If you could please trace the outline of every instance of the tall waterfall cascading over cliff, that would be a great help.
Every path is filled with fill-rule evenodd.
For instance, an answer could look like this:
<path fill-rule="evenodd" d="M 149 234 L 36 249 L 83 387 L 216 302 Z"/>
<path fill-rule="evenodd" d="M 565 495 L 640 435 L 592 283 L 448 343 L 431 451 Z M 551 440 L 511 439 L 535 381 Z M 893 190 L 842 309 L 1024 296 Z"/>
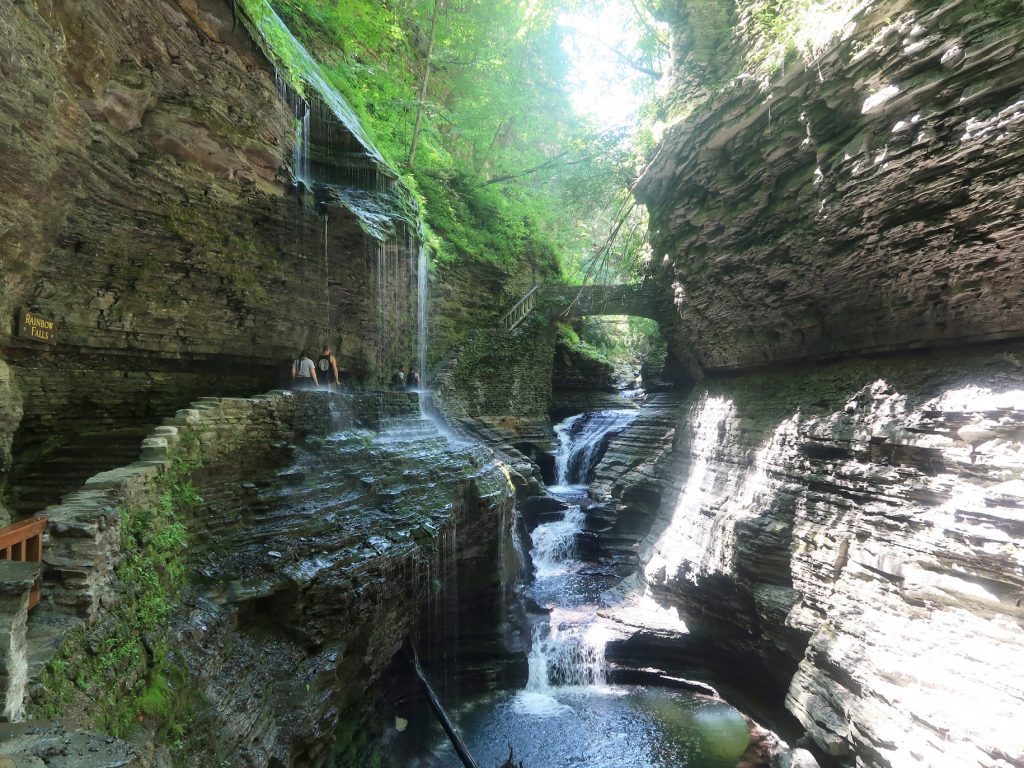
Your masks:
<path fill-rule="evenodd" d="M 892 360 L 884 363 L 893 377 L 918 382 L 903 391 L 881 379 L 856 388 L 857 365 L 814 373 L 777 374 L 725 380 L 695 393 L 682 428 L 675 494 L 664 500 L 659 518 L 641 551 L 646 582 L 660 604 L 677 608 L 684 620 L 699 617 L 685 641 L 691 650 L 706 642 L 708 654 L 721 654 L 723 641 L 738 658 L 757 659 L 773 671 L 790 670 L 785 702 L 821 750 L 845 763 L 872 766 L 946 765 L 979 766 L 1024 764 L 1024 739 L 1012 715 L 1024 704 L 1024 673 L 1016 661 L 1024 651 L 1019 604 L 1024 596 L 1024 517 L 1024 400 L 1019 367 L 1011 356 L 957 377 L 971 385 L 922 386 L 920 373 L 909 376 Z M 823 411 L 805 392 L 840 403 L 837 411 Z"/>
<path fill-rule="evenodd" d="M 272 59 L 279 62 L 276 77 L 279 90 L 293 112 L 296 122 L 292 169 L 298 202 L 324 217 L 323 269 L 316 279 L 323 284 L 322 316 L 310 323 L 316 330 L 316 345 L 332 340 L 343 329 L 363 346 L 372 346 L 372 371 L 366 372 L 379 384 L 386 384 L 399 365 L 418 369 L 422 378 L 426 359 L 428 252 L 423 244 L 422 226 L 413 196 L 398 180 L 398 175 L 371 142 L 345 98 L 333 87 L 314 58 L 294 36 L 266 0 L 248 0 L 243 4 Z M 330 253 L 327 236 L 329 219 L 340 210 L 354 217 L 366 236 L 368 292 L 372 294 L 376 320 L 372 338 L 367 338 L 366 327 L 357 330 L 344 328 L 345 319 L 331 315 L 331 261 L 344 255 Z M 300 251 L 312 257 L 302 242 Z"/>

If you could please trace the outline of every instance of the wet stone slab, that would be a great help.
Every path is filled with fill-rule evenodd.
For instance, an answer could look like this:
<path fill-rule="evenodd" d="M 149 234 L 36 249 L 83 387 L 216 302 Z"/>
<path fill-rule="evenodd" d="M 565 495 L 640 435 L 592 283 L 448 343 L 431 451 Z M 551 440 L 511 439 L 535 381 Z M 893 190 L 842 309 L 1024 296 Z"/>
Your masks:
<path fill-rule="evenodd" d="M 0 768 L 112 768 L 137 768 L 143 765 L 141 757 L 131 745 L 110 736 L 71 729 L 57 723 L 0 723 Z"/>

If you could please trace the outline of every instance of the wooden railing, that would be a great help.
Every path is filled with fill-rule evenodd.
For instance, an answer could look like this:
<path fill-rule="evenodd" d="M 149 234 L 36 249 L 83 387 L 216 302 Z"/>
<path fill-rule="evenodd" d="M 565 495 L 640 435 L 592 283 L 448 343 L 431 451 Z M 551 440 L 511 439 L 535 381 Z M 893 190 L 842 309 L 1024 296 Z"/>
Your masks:
<path fill-rule="evenodd" d="M 512 330 L 525 319 L 534 308 L 536 301 L 536 296 L 539 286 L 533 286 L 502 318 L 502 322 L 509 331 Z"/>
<path fill-rule="evenodd" d="M 42 562 L 43 543 L 42 537 L 48 522 L 47 518 L 37 516 L 23 520 L 0 529 L 0 560 L 7 560 L 21 562 Z M 29 610 L 40 602 L 40 580 L 38 576 L 29 597 Z"/>

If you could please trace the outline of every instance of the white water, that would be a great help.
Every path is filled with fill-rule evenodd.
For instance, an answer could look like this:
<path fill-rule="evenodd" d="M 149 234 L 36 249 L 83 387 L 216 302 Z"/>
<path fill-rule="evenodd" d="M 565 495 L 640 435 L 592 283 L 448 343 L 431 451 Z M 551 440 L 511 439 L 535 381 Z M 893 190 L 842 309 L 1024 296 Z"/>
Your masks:
<path fill-rule="evenodd" d="M 566 573 L 568 567 L 574 560 L 576 552 L 576 537 L 583 529 L 585 522 L 585 515 L 577 504 L 566 511 L 562 520 L 546 523 L 538 526 L 532 533 L 533 547 L 532 556 L 538 578 L 545 578 Z"/>
<path fill-rule="evenodd" d="M 601 411 L 581 414 L 568 419 L 553 427 L 559 442 L 555 458 L 556 464 L 556 481 L 559 488 L 586 482 L 598 459 L 600 450 L 609 436 L 622 430 L 634 420 L 639 413 L 637 409 Z"/>
<path fill-rule="evenodd" d="M 428 386 L 427 375 L 428 312 L 428 250 L 425 245 L 420 244 L 418 255 L 417 272 L 418 329 L 418 370 L 420 377 L 420 389 L 425 392 Z M 421 409 L 423 409 L 423 401 L 421 397 Z"/>
<path fill-rule="evenodd" d="M 535 626 L 529 657 L 529 676 L 526 688 L 517 695 L 514 706 L 519 713 L 539 717 L 557 716 L 571 706 L 565 696 L 580 689 L 606 685 L 605 645 L 611 633 L 594 618 L 595 606 L 579 590 L 580 583 L 590 580 L 577 557 L 577 542 L 587 523 L 582 504 L 586 494 L 584 482 L 598 460 L 600 450 L 609 436 L 625 428 L 638 415 L 636 410 L 590 412 L 569 418 L 554 427 L 559 442 L 556 454 L 557 485 L 550 488 L 551 494 L 570 504 L 560 519 L 538 525 L 532 532 L 533 547 L 531 554 L 536 573 L 532 593 L 538 599 L 549 598 L 550 617 L 548 624 Z"/>

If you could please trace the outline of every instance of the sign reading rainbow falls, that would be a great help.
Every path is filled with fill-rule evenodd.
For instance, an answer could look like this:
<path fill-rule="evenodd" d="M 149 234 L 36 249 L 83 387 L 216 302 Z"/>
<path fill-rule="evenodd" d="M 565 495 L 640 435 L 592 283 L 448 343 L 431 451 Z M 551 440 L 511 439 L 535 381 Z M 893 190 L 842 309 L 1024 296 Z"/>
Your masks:
<path fill-rule="evenodd" d="M 47 344 L 56 344 L 56 321 L 44 317 L 24 309 L 20 314 L 19 337 Z"/>

